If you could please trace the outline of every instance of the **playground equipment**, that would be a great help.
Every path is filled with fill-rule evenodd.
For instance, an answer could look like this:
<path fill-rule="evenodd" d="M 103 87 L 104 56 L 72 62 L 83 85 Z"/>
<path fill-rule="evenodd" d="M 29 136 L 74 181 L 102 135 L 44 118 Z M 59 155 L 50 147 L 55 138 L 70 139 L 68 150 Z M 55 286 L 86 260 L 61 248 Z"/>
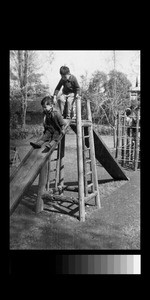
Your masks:
<path fill-rule="evenodd" d="M 115 156 L 119 163 L 121 163 L 122 167 L 128 167 L 134 169 L 132 170 L 137 170 L 137 168 L 140 168 L 140 109 L 136 110 L 134 114 L 134 118 L 131 117 L 131 124 L 128 124 L 126 113 L 122 114 L 121 115 L 119 111 L 117 117 L 117 137 L 116 150 L 116 154 Z"/>
<path fill-rule="evenodd" d="M 113 157 L 104 143 L 98 134 L 93 128 L 90 105 L 90 101 L 87 101 L 87 120 L 81 120 L 81 100 L 76 98 L 76 112 L 77 118 L 76 123 L 71 120 L 66 120 L 66 126 L 64 132 L 66 133 L 69 126 L 71 127 L 76 134 L 77 138 L 77 157 L 78 179 L 78 198 L 72 200 L 79 206 L 79 221 L 85 221 L 85 206 L 88 201 L 95 198 L 95 205 L 99 208 L 101 208 L 96 165 L 96 159 L 100 162 L 110 175 L 116 180 L 128 180 L 128 179 L 124 172 L 117 162 Z M 61 134 L 57 141 L 51 141 L 51 148 L 48 152 L 44 146 L 44 145 L 39 149 L 34 149 L 32 148 L 23 160 L 17 169 L 12 175 L 10 179 L 10 213 L 12 213 L 20 202 L 21 198 L 27 189 L 39 174 L 39 182 L 37 199 L 36 204 L 36 213 L 41 212 L 44 208 L 44 200 L 53 201 L 71 201 L 63 193 L 65 189 L 64 182 L 64 166 L 65 144 L 65 135 Z M 52 170 L 52 153 L 57 149 L 56 165 L 55 169 Z M 51 183 L 52 171 L 55 172 L 54 180 L 55 186 L 51 189 Z"/>

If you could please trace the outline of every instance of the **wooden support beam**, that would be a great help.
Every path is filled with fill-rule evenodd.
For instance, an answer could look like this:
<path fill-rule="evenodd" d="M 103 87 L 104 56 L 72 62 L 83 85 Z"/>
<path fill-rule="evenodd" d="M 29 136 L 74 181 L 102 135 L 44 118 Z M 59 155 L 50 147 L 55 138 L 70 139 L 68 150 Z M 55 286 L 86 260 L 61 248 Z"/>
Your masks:
<path fill-rule="evenodd" d="M 117 134 L 116 147 L 116 151 L 115 158 L 118 159 L 118 151 L 120 144 L 120 114 L 118 111 L 117 118 Z"/>
<path fill-rule="evenodd" d="M 36 205 L 36 213 L 38 213 L 42 211 L 43 209 L 43 200 L 41 196 L 42 196 L 42 195 L 45 191 L 46 185 L 47 175 L 48 163 L 46 162 L 43 166 L 40 173 L 39 178 L 38 193 Z"/>
<path fill-rule="evenodd" d="M 59 179 L 60 165 L 60 158 L 61 146 L 61 142 L 58 146 L 57 155 L 56 163 L 55 176 L 55 187 L 56 189 L 59 183 Z"/>
<path fill-rule="evenodd" d="M 48 192 L 49 188 L 50 180 L 50 176 L 51 162 L 51 155 L 49 159 L 47 162 L 48 166 L 47 164 L 47 176 L 46 189 Z"/>
<path fill-rule="evenodd" d="M 122 161 L 122 166 L 124 166 L 125 152 L 125 118 L 126 117 L 122 116 L 122 159 L 121 157 Z"/>
<path fill-rule="evenodd" d="M 83 169 L 83 161 L 82 148 L 83 150 L 82 143 L 82 135 L 81 118 L 81 100 L 82 99 L 78 98 L 76 100 L 76 106 L 77 130 L 77 165 L 78 173 L 79 197 L 79 217 L 80 221 L 85 221 L 85 212 L 84 195 L 84 186 Z"/>
<path fill-rule="evenodd" d="M 59 186 L 61 186 L 63 188 L 64 184 L 64 165 L 65 149 L 65 136 L 64 136 L 61 141 L 60 148 L 60 158 L 59 173 Z M 63 189 L 62 188 L 62 190 L 63 193 Z"/>
<path fill-rule="evenodd" d="M 82 135 L 83 151 L 83 163 L 84 179 L 84 195 L 87 196 L 88 194 L 87 179 L 87 171 L 86 156 L 86 149 L 84 135 L 84 127 L 82 127 Z"/>
<path fill-rule="evenodd" d="M 134 163 L 134 170 L 137 170 L 138 162 L 139 147 L 139 140 L 138 136 L 139 132 L 139 109 L 136 113 L 136 128 L 135 143 L 135 148 Z"/>
<path fill-rule="evenodd" d="M 57 195 L 48 193 L 43 193 L 41 197 L 43 200 L 48 201 L 52 201 L 50 202 L 55 201 L 59 201 L 71 203 L 75 203 L 75 204 L 79 205 L 79 200 L 76 199 L 78 198 L 61 195 Z"/>
<path fill-rule="evenodd" d="M 101 206 L 100 201 L 100 197 L 98 183 L 97 170 L 96 165 L 95 154 L 94 139 L 93 132 L 93 128 L 91 127 L 89 128 L 90 140 L 90 147 L 91 155 L 92 165 L 93 171 L 92 169 L 93 178 L 94 188 L 97 192 L 96 199 L 96 204 L 99 209 Z M 90 105 L 90 101 L 88 99 L 87 102 L 87 111 L 88 121 L 89 119 L 92 123 L 92 118 Z"/>

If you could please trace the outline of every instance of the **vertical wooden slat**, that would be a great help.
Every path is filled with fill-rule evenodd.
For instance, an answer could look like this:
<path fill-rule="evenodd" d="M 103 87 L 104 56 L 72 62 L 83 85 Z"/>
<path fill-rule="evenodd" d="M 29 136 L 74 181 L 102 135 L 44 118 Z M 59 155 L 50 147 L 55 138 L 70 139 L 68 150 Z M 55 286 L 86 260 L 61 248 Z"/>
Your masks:
<path fill-rule="evenodd" d="M 86 149 L 84 135 L 84 125 L 82 128 L 82 135 L 83 151 L 83 164 L 84 180 L 84 193 L 86 197 L 88 194 L 87 179 L 87 171 L 86 156 Z"/>
<path fill-rule="evenodd" d="M 129 166 L 131 163 L 131 154 L 132 148 L 131 150 L 132 145 L 132 141 L 131 132 L 131 128 L 129 131 Z"/>
<path fill-rule="evenodd" d="M 65 148 L 65 136 L 64 136 L 61 141 L 61 144 L 60 149 L 61 149 L 60 154 L 60 158 L 59 173 L 59 185 L 62 187 L 64 186 L 64 164 Z M 63 189 L 62 189 L 62 193 L 63 193 Z"/>
<path fill-rule="evenodd" d="M 138 139 L 139 141 L 138 137 L 139 125 L 139 110 L 137 110 L 136 115 L 136 128 L 135 143 L 135 148 L 134 163 L 134 170 L 137 170 L 138 162 L 138 151 L 139 153 L 138 148 Z"/>
<path fill-rule="evenodd" d="M 57 188 L 59 179 L 60 164 L 60 156 L 61 148 L 61 144 L 58 145 L 57 154 L 56 166 L 55 175 L 55 188 Z"/>
<path fill-rule="evenodd" d="M 51 162 L 51 155 L 47 163 L 47 177 L 46 190 L 49 191 L 50 178 L 50 174 Z"/>
<path fill-rule="evenodd" d="M 118 111 L 117 118 L 117 134 L 116 149 L 116 155 L 115 156 L 117 160 L 118 158 L 118 152 L 120 141 L 120 114 Z"/>
<path fill-rule="evenodd" d="M 94 177 L 93 175 L 95 190 L 97 191 L 96 202 L 96 206 L 100 208 L 101 206 L 100 201 L 100 197 L 98 184 L 97 171 L 96 166 L 95 151 L 94 144 L 93 129 L 91 125 L 89 129 L 90 131 L 90 148 L 92 160 L 92 163 L 94 171 Z M 91 101 L 87 100 L 87 112 L 88 120 L 92 122 L 92 118 L 91 111 L 90 102 Z"/>
<path fill-rule="evenodd" d="M 42 211 L 43 209 L 43 200 L 41 196 L 42 196 L 42 195 L 45 191 L 47 176 L 47 165 L 48 167 L 47 161 L 43 166 L 40 173 L 39 178 L 38 194 L 37 198 L 36 207 L 36 213 L 38 213 Z"/>
<path fill-rule="evenodd" d="M 124 166 L 125 154 L 125 116 L 126 115 L 122 116 L 122 166 Z"/>
<path fill-rule="evenodd" d="M 82 143 L 82 136 L 81 119 L 81 100 L 82 99 L 78 98 L 76 100 L 76 110 L 77 128 L 77 160 L 78 172 L 79 190 L 79 217 L 80 221 L 85 221 L 85 212 L 84 195 L 84 187 L 83 170 L 83 161 L 82 148 L 83 150 Z"/>

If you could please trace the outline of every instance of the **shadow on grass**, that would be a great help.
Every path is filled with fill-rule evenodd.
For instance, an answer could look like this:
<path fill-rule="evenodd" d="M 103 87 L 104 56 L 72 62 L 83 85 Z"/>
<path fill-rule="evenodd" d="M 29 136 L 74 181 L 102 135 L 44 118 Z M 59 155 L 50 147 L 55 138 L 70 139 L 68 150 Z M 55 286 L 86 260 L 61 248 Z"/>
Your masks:
<path fill-rule="evenodd" d="M 72 203 L 68 203 L 64 201 L 59 202 L 58 206 L 55 201 L 51 202 L 44 201 L 44 211 L 51 212 L 55 213 L 68 215 L 74 217 L 78 219 L 78 216 L 75 214 L 77 214 L 79 210 L 78 205 L 76 205 L 72 200 Z M 21 205 L 22 205 L 33 212 L 35 212 L 35 208 L 37 199 L 38 189 L 38 185 L 32 185 L 28 191 L 25 194 L 21 201 Z"/>
<path fill-rule="evenodd" d="M 58 201 L 58 204 L 56 204 L 56 201 L 50 202 L 44 201 L 44 211 L 68 215 L 76 218 L 79 219 L 79 208 L 72 200 L 72 203 L 68 203 L 64 201 Z M 33 212 L 35 212 L 35 208 L 37 199 L 38 189 L 38 185 L 32 185 L 25 194 L 21 201 L 21 204 L 32 211 Z M 76 192 L 77 194 L 78 190 L 78 182 L 76 181 L 72 181 L 74 182 L 65 182 L 64 184 L 66 187 L 66 191 Z M 103 180 L 98 180 L 98 185 L 111 182 L 115 181 L 112 179 L 101 179 Z M 95 206 L 94 202 L 91 201 L 91 202 L 86 203 L 86 205 L 91 206 Z M 70 186 L 70 190 L 69 188 Z"/>

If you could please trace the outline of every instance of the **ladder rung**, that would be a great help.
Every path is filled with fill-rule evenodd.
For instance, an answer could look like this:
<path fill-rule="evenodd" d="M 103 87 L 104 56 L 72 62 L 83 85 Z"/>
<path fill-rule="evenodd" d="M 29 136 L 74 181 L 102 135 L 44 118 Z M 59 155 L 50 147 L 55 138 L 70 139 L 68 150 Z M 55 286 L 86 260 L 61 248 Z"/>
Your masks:
<path fill-rule="evenodd" d="M 93 184 L 92 182 L 91 184 L 87 185 L 88 188 L 94 185 Z"/>
<path fill-rule="evenodd" d="M 87 149 L 83 149 L 83 151 L 87 151 L 91 149 L 89 148 L 85 148 Z"/>
<path fill-rule="evenodd" d="M 90 172 L 87 172 L 87 176 L 88 175 L 92 174 L 92 171 L 88 171 Z"/>
<path fill-rule="evenodd" d="M 97 196 L 98 192 L 96 191 L 94 192 L 93 193 L 89 195 L 84 198 L 85 203 L 90 200 L 96 196 Z"/>
<path fill-rule="evenodd" d="M 52 183 L 52 182 L 56 181 L 55 177 L 54 179 L 52 179 L 48 182 Z"/>
<path fill-rule="evenodd" d="M 88 159 L 87 158 L 86 163 L 90 163 L 91 161 L 92 160 Z"/>
<path fill-rule="evenodd" d="M 52 160 L 50 161 L 52 162 L 59 160 L 56 158 Z"/>
<path fill-rule="evenodd" d="M 85 138 L 89 138 L 89 135 L 85 136 L 83 137 Z"/>

